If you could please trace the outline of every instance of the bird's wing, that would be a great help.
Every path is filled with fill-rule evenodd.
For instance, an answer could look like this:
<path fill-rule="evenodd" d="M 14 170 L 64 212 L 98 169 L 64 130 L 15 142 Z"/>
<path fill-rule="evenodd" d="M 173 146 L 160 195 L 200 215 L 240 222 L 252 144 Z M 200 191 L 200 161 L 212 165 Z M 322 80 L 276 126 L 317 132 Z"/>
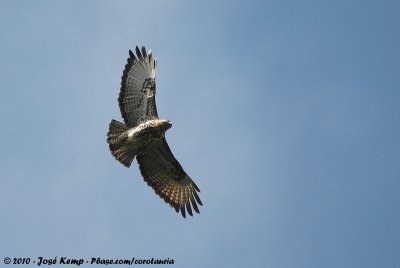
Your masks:
<path fill-rule="evenodd" d="M 145 121 L 158 118 L 155 100 L 156 88 L 155 82 L 156 72 L 156 59 L 152 57 L 151 51 L 147 52 L 144 46 L 140 49 L 136 46 L 136 58 L 133 52 L 129 50 L 130 57 L 127 59 L 127 63 L 123 72 L 120 92 L 118 100 L 121 113 L 125 123 L 129 126 L 133 127 Z"/>
<path fill-rule="evenodd" d="M 182 216 L 186 218 L 186 210 L 192 217 L 192 207 L 198 213 L 200 213 L 197 204 L 202 205 L 202 203 L 197 193 L 197 192 L 201 192 L 197 186 L 185 172 L 173 155 L 165 139 L 164 138 L 147 146 L 137 154 L 137 159 L 142 176 L 149 186 L 153 188 L 156 194 L 160 196 L 161 198 L 178 212 L 181 211 Z"/>

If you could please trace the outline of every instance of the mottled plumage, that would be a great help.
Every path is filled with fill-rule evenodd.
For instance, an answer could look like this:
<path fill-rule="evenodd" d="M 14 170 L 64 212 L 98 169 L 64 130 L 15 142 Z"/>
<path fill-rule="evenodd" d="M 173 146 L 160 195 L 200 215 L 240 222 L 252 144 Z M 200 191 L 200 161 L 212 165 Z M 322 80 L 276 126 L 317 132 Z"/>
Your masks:
<path fill-rule="evenodd" d="M 155 103 L 156 85 L 155 81 L 157 60 L 152 57 L 152 51 L 147 52 L 145 48 L 135 47 L 136 55 L 129 49 L 129 57 L 123 73 L 120 92 L 118 101 L 122 117 L 125 124 L 115 120 L 111 121 L 107 135 L 107 143 L 112 154 L 123 166 L 130 167 L 132 160 L 136 157 L 142 175 L 147 184 L 153 188 L 155 193 L 178 212 L 180 211 L 183 217 L 186 217 L 186 212 L 192 216 L 192 207 L 195 212 L 200 213 L 197 205 L 202 203 L 197 193 L 201 191 L 186 173 L 173 155 L 165 139 L 165 133 L 172 125 L 169 120 L 159 120 Z"/>

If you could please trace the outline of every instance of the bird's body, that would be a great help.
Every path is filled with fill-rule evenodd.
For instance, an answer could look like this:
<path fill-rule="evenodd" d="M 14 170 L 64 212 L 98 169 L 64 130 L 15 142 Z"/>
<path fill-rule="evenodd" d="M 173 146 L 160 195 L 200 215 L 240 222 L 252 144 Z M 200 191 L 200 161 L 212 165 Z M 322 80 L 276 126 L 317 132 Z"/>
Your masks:
<path fill-rule="evenodd" d="M 165 136 L 165 132 L 173 125 L 167 120 L 153 119 L 140 124 L 138 126 L 127 129 L 126 125 L 122 125 L 117 121 L 113 120 L 111 124 L 117 126 L 114 128 L 115 132 L 110 132 L 108 135 L 108 141 L 113 150 L 111 150 L 112 153 L 117 160 L 122 160 L 120 152 L 135 152 L 135 154 L 141 149 L 148 145 L 157 141 Z M 131 165 L 122 161 L 121 163 L 128 167 Z M 120 132 L 126 129 L 126 131 Z"/>
<path fill-rule="evenodd" d="M 167 120 L 160 120 L 156 119 L 154 120 L 150 120 L 143 123 L 135 127 L 130 129 L 121 135 L 122 137 L 126 136 L 127 138 L 126 142 L 126 146 L 130 147 L 133 149 L 139 149 L 160 139 L 165 137 L 165 132 L 173 125 Z"/>
<path fill-rule="evenodd" d="M 186 211 L 192 216 L 192 207 L 199 214 L 198 205 L 203 205 L 197 193 L 201 191 L 183 169 L 172 153 L 165 139 L 165 133 L 172 125 L 170 121 L 159 119 L 155 103 L 156 86 L 155 79 L 156 60 L 152 58 L 151 51 L 147 52 L 143 46 L 141 50 L 136 46 L 136 57 L 131 51 L 122 78 L 120 94 L 118 99 L 121 112 L 125 124 L 115 120 L 111 121 L 107 135 L 107 140 L 112 155 L 124 166 L 129 167 L 136 156 L 141 173 L 144 179 L 164 201 L 171 205 L 177 212 L 181 211 L 183 217 L 186 217 Z"/>

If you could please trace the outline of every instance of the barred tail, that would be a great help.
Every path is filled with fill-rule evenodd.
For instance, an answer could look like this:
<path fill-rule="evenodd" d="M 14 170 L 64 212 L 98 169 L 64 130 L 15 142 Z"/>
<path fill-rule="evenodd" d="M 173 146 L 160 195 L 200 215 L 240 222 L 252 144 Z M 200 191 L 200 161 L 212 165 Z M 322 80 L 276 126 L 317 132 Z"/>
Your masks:
<path fill-rule="evenodd" d="M 109 130 L 107 134 L 107 142 L 112 155 L 122 164 L 127 167 L 131 167 L 130 166 L 134 158 L 136 153 L 133 151 L 128 150 L 124 143 L 124 139 L 121 139 L 119 136 L 129 129 L 129 127 L 122 123 L 112 119 L 109 125 Z"/>

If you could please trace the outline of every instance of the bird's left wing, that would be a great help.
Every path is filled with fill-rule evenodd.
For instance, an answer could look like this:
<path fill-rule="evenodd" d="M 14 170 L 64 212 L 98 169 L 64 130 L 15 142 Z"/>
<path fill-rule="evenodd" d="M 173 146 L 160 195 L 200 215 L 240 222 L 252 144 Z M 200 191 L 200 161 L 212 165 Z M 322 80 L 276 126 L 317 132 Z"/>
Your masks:
<path fill-rule="evenodd" d="M 156 59 L 152 57 L 151 51 L 147 52 L 144 46 L 140 49 L 136 45 L 136 57 L 130 49 L 129 52 L 130 57 L 127 59 L 127 63 L 123 72 L 120 92 L 118 100 L 121 113 L 125 123 L 130 127 L 134 127 L 145 121 L 158 118 L 155 100 L 156 88 L 155 80 L 156 74 Z"/>
<path fill-rule="evenodd" d="M 149 186 L 153 188 L 156 194 L 160 196 L 161 198 L 178 212 L 181 211 L 182 216 L 186 218 L 186 210 L 192 217 L 192 207 L 198 213 L 200 213 L 197 204 L 202 205 L 202 203 L 197 193 L 200 192 L 199 188 L 185 172 L 173 155 L 164 137 L 158 141 L 148 145 L 137 154 L 137 159 L 142 176 Z"/>

